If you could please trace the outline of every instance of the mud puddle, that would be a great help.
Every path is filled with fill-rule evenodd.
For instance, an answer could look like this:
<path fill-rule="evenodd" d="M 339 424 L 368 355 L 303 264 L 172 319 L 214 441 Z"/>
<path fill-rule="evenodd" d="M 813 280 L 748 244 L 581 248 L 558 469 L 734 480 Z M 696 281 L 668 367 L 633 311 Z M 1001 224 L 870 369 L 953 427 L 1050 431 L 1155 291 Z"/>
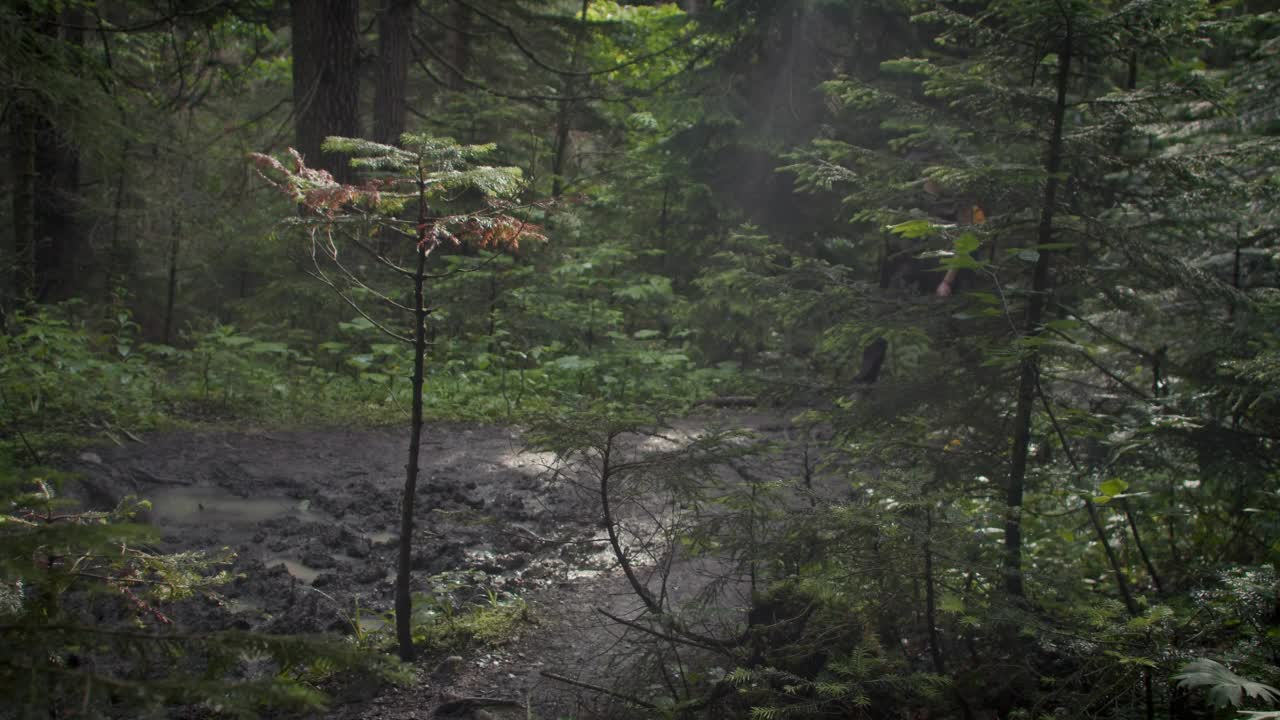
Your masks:
<path fill-rule="evenodd" d="M 194 604 L 181 610 L 177 620 L 194 630 L 238 627 L 269 632 L 369 633 L 382 630 L 393 604 L 400 498 L 408 440 L 402 428 L 258 433 L 171 433 L 144 438 L 146 443 L 99 449 L 75 468 L 83 477 L 81 498 L 98 507 L 131 493 L 152 500 L 151 518 L 167 550 L 234 550 L 237 579 L 225 587 L 223 604 Z M 529 600 L 535 622 L 524 639 L 507 648 L 470 655 L 456 678 L 429 673 L 418 687 L 388 690 L 376 698 L 338 707 L 331 718 L 425 718 L 443 695 L 458 689 L 474 694 L 538 700 L 546 690 L 539 674 L 543 669 L 601 673 L 615 672 L 599 653 L 619 653 L 615 629 L 595 608 L 631 617 L 640 610 L 603 539 L 596 506 L 544 471 L 551 458 L 523 451 L 519 434 L 509 428 L 440 424 L 424 431 L 415 521 L 412 592 L 440 593 L 440 573 L 461 577 L 481 602 L 487 593 L 518 595 Z M 534 714 L 539 717 L 581 713 L 553 702 Z M 740 420 L 747 427 L 778 421 L 771 417 Z M 427 672 L 440 660 L 425 659 Z"/>
<path fill-rule="evenodd" d="M 338 522 L 331 515 L 313 508 L 311 499 L 264 496 L 245 496 L 221 486 L 183 486 L 159 489 L 148 494 L 152 507 L 149 517 L 151 523 L 162 530 L 170 539 L 191 533 L 198 535 L 207 528 L 220 529 L 219 538 L 225 545 L 248 547 L 248 558 L 259 558 L 268 569 L 282 567 L 293 577 L 310 586 L 330 567 L 354 567 L 365 558 L 342 552 L 333 552 L 317 567 L 310 566 L 298 555 L 283 555 L 272 552 L 260 543 L 244 544 L 259 535 L 263 527 L 297 528 L 303 532 L 311 524 L 329 525 Z M 388 531 L 362 532 L 353 528 L 349 531 L 355 538 L 363 539 L 370 547 L 395 543 L 399 533 Z"/>
<path fill-rule="evenodd" d="M 201 525 L 250 526 L 271 519 L 290 515 L 305 518 L 314 515 L 310 510 L 310 501 L 279 497 L 240 497 L 223 488 L 207 486 L 168 488 L 147 493 L 152 504 L 151 523 L 160 527 L 171 529 Z"/>

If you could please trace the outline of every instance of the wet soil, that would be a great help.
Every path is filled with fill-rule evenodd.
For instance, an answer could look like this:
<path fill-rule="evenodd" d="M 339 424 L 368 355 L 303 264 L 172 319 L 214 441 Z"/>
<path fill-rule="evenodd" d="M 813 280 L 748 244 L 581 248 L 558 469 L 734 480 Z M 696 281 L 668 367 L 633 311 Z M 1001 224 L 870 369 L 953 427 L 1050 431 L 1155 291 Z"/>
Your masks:
<path fill-rule="evenodd" d="M 604 542 L 595 500 L 546 473 L 552 456 L 525 451 L 520 432 L 511 428 L 434 423 L 423 434 L 413 559 L 415 592 L 440 592 L 441 573 L 448 573 L 476 597 L 520 597 L 529 604 L 529 620 L 511 641 L 497 648 L 476 648 L 454 657 L 423 657 L 417 664 L 417 680 L 407 687 L 341 688 L 329 718 L 525 717 L 620 717 L 625 709 L 616 699 L 547 677 L 553 675 L 604 686 L 624 676 L 634 640 L 598 611 L 634 618 L 642 609 Z M 90 505 L 105 506 L 128 494 L 150 499 L 154 508 L 146 519 L 160 529 L 163 550 L 234 550 L 237 579 L 224 588 L 225 603 L 204 602 L 181 608 L 178 622 L 193 630 L 234 627 L 280 633 L 377 631 L 392 607 L 399 511 L 408 441 L 404 428 L 163 433 L 123 446 L 101 447 L 80 453 L 72 468 L 83 478 L 72 490 Z M 774 416 L 737 414 L 728 423 L 780 436 L 783 424 Z M 684 431 L 693 432 L 714 420 L 706 416 L 684 422 Z"/>

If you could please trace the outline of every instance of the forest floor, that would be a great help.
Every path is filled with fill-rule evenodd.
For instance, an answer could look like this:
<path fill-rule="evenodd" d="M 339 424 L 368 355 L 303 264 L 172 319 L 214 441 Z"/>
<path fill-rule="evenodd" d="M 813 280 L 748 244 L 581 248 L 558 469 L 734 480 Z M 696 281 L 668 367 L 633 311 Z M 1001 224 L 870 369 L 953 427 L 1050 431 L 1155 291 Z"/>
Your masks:
<path fill-rule="evenodd" d="M 525 451 L 520 430 L 495 426 L 432 423 L 423 432 L 413 560 L 415 592 L 442 594 L 443 583 L 473 589 L 472 601 L 518 597 L 528 605 L 526 617 L 504 643 L 425 655 L 418 660 L 412 685 L 338 688 L 329 717 L 383 719 L 450 717 L 501 718 L 616 717 L 624 711 L 617 700 L 546 675 L 611 687 L 638 653 L 620 627 L 598 611 L 634 618 L 643 610 L 604 542 L 596 499 L 551 476 L 551 455 Z M 222 589 L 226 602 L 196 601 L 176 609 L 179 625 L 195 631 L 234 627 L 272 632 L 388 633 L 383 620 L 392 607 L 398 519 L 408 439 L 403 428 L 262 431 L 159 433 L 123 446 L 98 447 L 80 452 L 73 469 L 84 479 L 76 493 L 90 504 L 103 507 L 130 493 L 152 501 L 150 521 L 160 530 L 164 551 L 233 549 L 237 579 Z M 681 433 L 720 424 L 781 438 L 786 420 L 775 414 L 710 414 L 678 423 Z M 687 572 L 688 593 L 698 581 Z"/>

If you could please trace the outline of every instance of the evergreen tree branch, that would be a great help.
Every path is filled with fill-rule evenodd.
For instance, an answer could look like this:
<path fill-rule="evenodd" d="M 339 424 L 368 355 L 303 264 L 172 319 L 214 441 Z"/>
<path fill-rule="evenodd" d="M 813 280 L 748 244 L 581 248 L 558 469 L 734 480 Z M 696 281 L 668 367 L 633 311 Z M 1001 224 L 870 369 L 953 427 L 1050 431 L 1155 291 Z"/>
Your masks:
<path fill-rule="evenodd" d="M 493 14 L 465 0 L 453 0 L 451 1 L 469 9 L 503 31 L 512 41 L 519 51 L 523 54 L 536 66 L 556 75 L 571 77 L 589 77 L 609 74 L 665 55 L 688 46 L 688 42 L 675 42 L 662 49 L 641 55 L 607 68 L 584 70 L 565 69 L 554 66 L 537 55 L 528 44 L 522 40 L 518 31 L 511 25 L 499 19 Z"/>

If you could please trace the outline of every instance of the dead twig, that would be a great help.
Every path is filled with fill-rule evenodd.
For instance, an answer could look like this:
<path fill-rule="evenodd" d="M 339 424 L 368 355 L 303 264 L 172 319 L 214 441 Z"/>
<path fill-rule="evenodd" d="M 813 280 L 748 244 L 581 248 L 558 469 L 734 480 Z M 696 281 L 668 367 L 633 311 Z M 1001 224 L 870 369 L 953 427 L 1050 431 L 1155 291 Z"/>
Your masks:
<path fill-rule="evenodd" d="M 540 671 L 540 675 L 549 679 L 569 685 L 585 689 L 619 699 L 645 709 L 656 710 L 657 706 L 640 699 L 597 685 L 547 671 Z"/>

